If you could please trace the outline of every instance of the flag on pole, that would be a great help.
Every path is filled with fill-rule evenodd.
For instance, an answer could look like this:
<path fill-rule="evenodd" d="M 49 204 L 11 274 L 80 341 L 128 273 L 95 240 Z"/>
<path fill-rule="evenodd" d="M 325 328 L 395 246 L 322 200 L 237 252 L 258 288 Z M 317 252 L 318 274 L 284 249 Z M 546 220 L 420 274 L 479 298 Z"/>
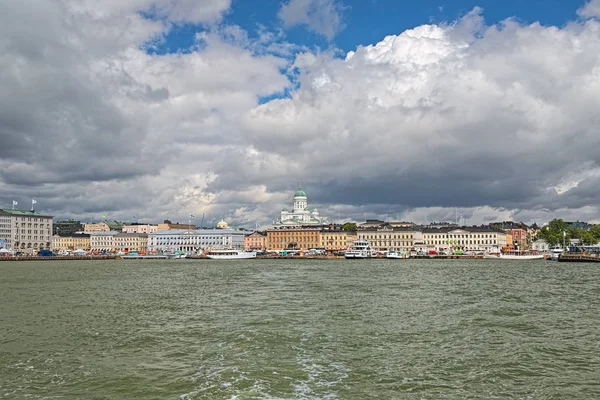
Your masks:
<path fill-rule="evenodd" d="M 33 212 L 34 208 L 34 204 L 35 204 L 38 202 L 34 199 L 33 198 L 31 202 L 32 202 L 31 209 Z"/>
<path fill-rule="evenodd" d="M 195 215 L 191 214 L 190 215 L 190 219 L 196 218 L 195 217 Z"/>
<path fill-rule="evenodd" d="M 13 202 L 13 206 L 19 205 L 18 204 L 18 202 L 13 200 L 12 204 Z"/>

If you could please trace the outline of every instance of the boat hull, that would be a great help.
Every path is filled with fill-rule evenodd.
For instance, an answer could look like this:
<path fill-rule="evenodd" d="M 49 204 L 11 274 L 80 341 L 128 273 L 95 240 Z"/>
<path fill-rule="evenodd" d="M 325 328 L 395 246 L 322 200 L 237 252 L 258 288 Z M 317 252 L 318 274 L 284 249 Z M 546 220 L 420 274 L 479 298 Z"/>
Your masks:
<path fill-rule="evenodd" d="M 350 253 L 346 252 L 347 253 L 343 256 L 347 259 L 362 259 L 371 258 L 374 257 L 370 254 L 363 253 L 363 254 L 354 253 Z"/>
<path fill-rule="evenodd" d="M 483 258 L 485 259 L 489 259 L 512 260 L 541 260 L 545 259 L 543 254 L 535 255 L 506 255 L 500 254 L 501 255 L 488 254 L 484 254 Z"/>
<path fill-rule="evenodd" d="M 211 253 L 206 254 L 206 257 L 210 259 L 219 260 L 225 260 L 248 259 L 252 259 L 256 258 L 256 253 L 254 252 L 240 252 L 236 254 L 209 254 Z"/>

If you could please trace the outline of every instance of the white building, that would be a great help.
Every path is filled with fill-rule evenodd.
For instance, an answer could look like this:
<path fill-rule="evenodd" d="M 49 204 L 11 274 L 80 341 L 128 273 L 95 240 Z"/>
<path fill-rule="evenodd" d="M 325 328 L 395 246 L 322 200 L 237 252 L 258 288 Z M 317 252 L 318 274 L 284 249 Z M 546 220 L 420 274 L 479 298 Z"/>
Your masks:
<path fill-rule="evenodd" d="M 205 249 L 244 249 L 244 238 L 247 232 L 230 229 L 202 229 L 200 230 L 166 230 L 150 233 L 148 235 L 148 250 L 154 252 L 170 252 L 174 251 L 193 252 L 199 252 Z"/>
<path fill-rule="evenodd" d="M 4 248 L 17 252 L 21 252 L 25 254 L 33 254 L 42 249 L 50 249 L 52 241 L 52 216 L 42 215 L 36 211 L 5 209 L 0 209 L 0 248 Z"/>
<path fill-rule="evenodd" d="M 115 249 L 115 236 L 120 233 L 117 231 L 99 231 L 90 233 L 90 250 L 93 252 L 107 252 L 112 253 Z"/>
<path fill-rule="evenodd" d="M 492 228 L 480 227 L 464 227 L 453 229 L 444 228 L 436 229 L 421 229 L 422 239 L 418 240 L 422 245 L 415 245 L 416 249 L 425 251 L 429 250 L 444 251 L 451 251 L 459 249 L 465 251 L 488 251 L 494 249 L 500 249 L 506 246 L 506 233 Z"/>
<path fill-rule="evenodd" d="M 551 249 L 550 248 L 549 244 L 543 239 L 536 239 L 532 244 L 532 250 L 534 250 L 542 252 L 547 252 Z"/>
<path fill-rule="evenodd" d="M 285 208 L 281 211 L 281 215 L 279 220 L 274 221 L 274 225 L 322 225 L 327 224 L 327 218 L 320 216 L 317 208 L 309 208 L 306 193 L 300 188 L 295 194 L 293 200 L 293 210 L 289 211 Z"/>

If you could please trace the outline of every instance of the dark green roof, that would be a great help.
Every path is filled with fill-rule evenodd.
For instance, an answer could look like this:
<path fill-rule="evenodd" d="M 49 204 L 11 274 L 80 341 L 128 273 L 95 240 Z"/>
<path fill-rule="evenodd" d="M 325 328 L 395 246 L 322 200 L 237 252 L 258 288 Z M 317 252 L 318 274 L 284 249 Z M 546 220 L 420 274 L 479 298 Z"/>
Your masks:
<path fill-rule="evenodd" d="M 42 214 L 34 210 L 35 211 L 28 210 L 8 209 L 0 209 L 0 211 L 13 215 L 30 216 L 35 216 L 52 218 L 52 216 Z"/>
<path fill-rule="evenodd" d="M 294 198 L 295 197 L 307 197 L 306 193 L 301 189 L 299 189 L 295 194 Z"/>
<path fill-rule="evenodd" d="M 117 229 L 121 229 L 122 228 L 124 224 L 121 222 L 116 221 L 112 221 L 104 220 L 106 221 L 102 221 L 108 225 L 111 230 Z"/>

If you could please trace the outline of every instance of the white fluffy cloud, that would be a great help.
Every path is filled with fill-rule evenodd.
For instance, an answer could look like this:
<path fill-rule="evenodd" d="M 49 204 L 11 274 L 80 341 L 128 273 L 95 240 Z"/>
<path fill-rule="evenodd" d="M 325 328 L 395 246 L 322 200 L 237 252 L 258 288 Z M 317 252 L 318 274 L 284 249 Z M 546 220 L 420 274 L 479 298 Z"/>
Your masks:
<path fill-rule="evenodd" d="M 23 202 L 34 196 L 42 208 L 61 217 L 86 218 L 103 215 L 123 219 L 161 220 L 165 218 L 184 220 L 190 212 L 212 221 L 224 217 L 233 224 L 252 226 L 273 220 L 282 206 L 288 206 L 296 186 L 302 182 L 314 204 L 333 219 L 400 218 L 422 222 L 453 218 L 456 206 L 471 224 L 511 218 L 529 221 L 559 217 L 599 220 L 597 185 L 600 181 L 599 131 L 600 81 L 600 23 L 593 18 L 571 22 L 563 27 L 520 24 L 512 19 L 487 27 L 478 8 L 453 24 L 419 26 L 340 56 L 303 50 L 291 64 L 286 58 L 301 48 L 263 27 L 256 41 L 238 27 L 215 25 L 230 8 L 230 0 L 192 1 L 143 0 L 97 2 L 29 1 L 16 6 L 0 5 L 0 156 L 0 201 L 9 207 L 13 198 Z M 206 24 L 191 51 L 175 54 L 148 54 L 144 49 L 160 42 L 173 25 L 187 22 Z M 280 16 L 289 24 L 311 24 L 313 2 L 290 1 L 282 6 Z M 331 38 L 340 27 L 339 10 L 326 0 L 337 17 L 316 17 L 315 21 L 337 21 L 333 31 L 312 29 Z M 290 96 L 259 104 L 259 99 L 293 89 Z M 584 18 L 592 16 L 596 3 L 590 2 L 578 12 Z"/>
<path fill-rule="evenodd" d="M 279 16 L 286 26 L 304 25 L 310 30 L 330 40 L 344 27 L 342 20 L 343 5 L 335 0 L 290 0 L 282 5 L 279 12 Z"/>
<path fill-rule="evenodd" d="M 582 8 L 578 10 L 578 15 L 585 18 L 600 17 L 600 0 L 589 0 Z"/>

